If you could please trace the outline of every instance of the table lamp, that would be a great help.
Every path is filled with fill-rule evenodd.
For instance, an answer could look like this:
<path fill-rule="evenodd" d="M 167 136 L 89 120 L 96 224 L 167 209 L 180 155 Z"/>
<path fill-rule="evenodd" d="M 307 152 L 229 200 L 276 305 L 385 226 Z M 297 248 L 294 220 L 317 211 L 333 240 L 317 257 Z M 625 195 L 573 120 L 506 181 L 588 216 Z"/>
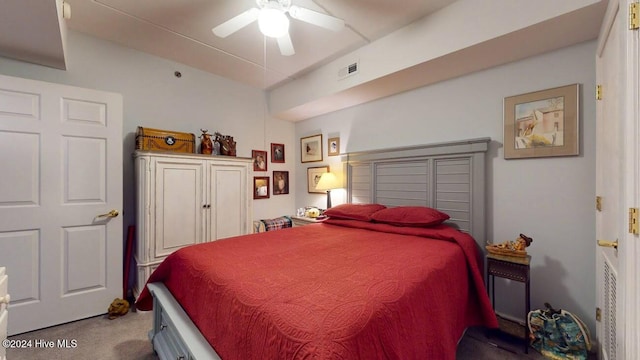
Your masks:
<path fill-rule="evenodd" d="M 330 172 L 327 172 L 322 174 L 316 186 L 316 190 L 326 190 L 327 194 L 327 209 L 331 208 L 331 197 L 330 193 L 332 189 L 335 189 L 341 187 L 335 174 Z"/>

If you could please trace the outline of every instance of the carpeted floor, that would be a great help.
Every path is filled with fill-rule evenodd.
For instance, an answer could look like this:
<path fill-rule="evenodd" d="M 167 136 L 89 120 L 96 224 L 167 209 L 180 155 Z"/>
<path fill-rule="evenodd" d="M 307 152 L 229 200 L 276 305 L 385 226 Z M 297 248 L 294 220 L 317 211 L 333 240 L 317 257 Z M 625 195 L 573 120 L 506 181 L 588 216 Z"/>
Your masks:
<path fill-rule="evenodd" d="M 74 341 L 78 345 L 74 348 L 58 348 L 56 344 L 53 348 L 7 349 L 7 360 L 35 360 L 76 359 L 153 360 L 158 359 L 152 349 L 147 334 L 152 325 L 152 312 L 131 312 L 121 318 L 110 320 L 103 316 L 96 317 L 10 337 L 13 340 L 31 340 L 34 347 L 36 340 L 40 340 L 42 344 L 61 341 L 73 346 Z M 470 328 L 458 345 L 457 360 L 502 360 L 525 359 L 545 359 L 530 347 L 528 355 L 524 354 L 522 344 L 515 342 L 511 336 L 496 336 L 487 339 L 483 330 L 479 328 Z M 490 341 L 498 346 L 491 345 Z"/>

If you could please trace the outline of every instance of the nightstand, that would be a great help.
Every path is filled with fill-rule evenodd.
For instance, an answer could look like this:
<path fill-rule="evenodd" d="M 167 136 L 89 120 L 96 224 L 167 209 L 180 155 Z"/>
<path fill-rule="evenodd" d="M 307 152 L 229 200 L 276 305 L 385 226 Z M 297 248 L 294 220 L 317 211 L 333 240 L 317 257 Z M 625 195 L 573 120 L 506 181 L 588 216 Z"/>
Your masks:
<path fill-rule="evenodd" d="M 302 226 L 312 224 L 319 223 L 325 220 L 327 219 L 325 218 L 321 220 L 318 220 L 314 218 L 307 217 L 301 216 L 290 216 L 291 219 L 294 227 L 298 226 Z"/>
<path fill-rule="evenodd" d="M 529 328 L 527 323 L 528 315 L 530 308 L 530 262 L 531 256 L 521 257 L 515 257 L 505 256 L 487 253 L 487 290 L 491 289 L 491 293 L 492 305 L 495 311 L 495 277 L 499 277 L 516 281 L 521 282 L 525 284 L 525 342 L 525 353 L 528 353 L 529 341 Z"/>

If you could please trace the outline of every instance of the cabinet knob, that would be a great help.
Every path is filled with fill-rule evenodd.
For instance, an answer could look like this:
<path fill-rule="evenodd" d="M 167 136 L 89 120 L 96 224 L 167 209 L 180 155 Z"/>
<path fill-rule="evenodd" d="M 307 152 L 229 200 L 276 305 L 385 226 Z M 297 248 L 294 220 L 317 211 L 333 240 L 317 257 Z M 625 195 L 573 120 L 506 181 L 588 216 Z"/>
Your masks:
<path fill-rule="evenodd" d="M 6 296 L 0 297 L 0 304 L 6 304 L 8 305 L 10 301 L 10 295 L 8 294 L 4 295 Z"/>
<path fill-rule="evenodd" d="M 162 331 L 166 329 L 167 327 L 167 325 L 163 324 L 160 325 L 160 330 Z"/>

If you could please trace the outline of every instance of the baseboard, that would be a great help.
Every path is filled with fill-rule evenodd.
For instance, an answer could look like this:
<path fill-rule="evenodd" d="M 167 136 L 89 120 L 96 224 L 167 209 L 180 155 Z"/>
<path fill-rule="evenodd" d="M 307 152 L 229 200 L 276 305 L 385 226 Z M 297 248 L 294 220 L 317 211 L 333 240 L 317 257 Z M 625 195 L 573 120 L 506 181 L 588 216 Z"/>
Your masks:
<path fill-rule="evenodd" d="M 500 330 L 505 333 L 516 337 L 522 339 L 526 338 L 525 334 L 526 330 L 525 327 L 526 325 L 522 322 L 511 317 L 501 314 L 496 313 Z"/>

